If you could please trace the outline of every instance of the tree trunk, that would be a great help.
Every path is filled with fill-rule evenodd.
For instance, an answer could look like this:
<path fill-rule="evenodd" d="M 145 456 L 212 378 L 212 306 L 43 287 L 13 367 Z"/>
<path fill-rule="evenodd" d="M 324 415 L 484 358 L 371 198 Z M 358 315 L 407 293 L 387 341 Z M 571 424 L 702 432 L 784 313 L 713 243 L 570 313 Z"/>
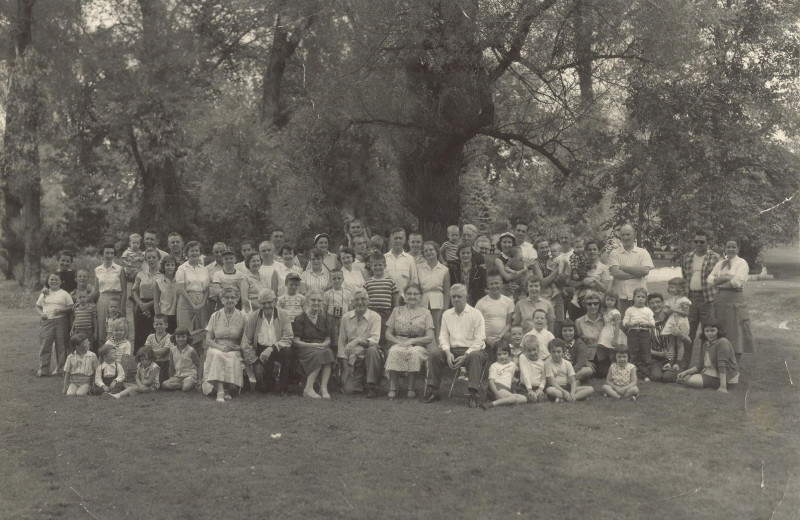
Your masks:
<path fill-rule="evenodd" d="M 160 128 L 146 130 L 144 125 L 139 126 L 140 136 L 132 124 L 129 129 L 129 145 L 138 167 L 142 188 L 140 208 L 137 223 L 142 228 L 150 228 L 163 233 L 175 231 L 184 232 L 189 231 L 183 208 L 187 205 L 187 193 L 181 186 L 176 161 L 178 147 L 175 122 L 163 111 L 168 102 L 160 103 L 141 100 L 152 112 L 145 117 L 148 128 L 155 121 Z M 142 61 L 147 79 L 156 93 L 169 91 L 170 74 L 182 73 L 170 66 L 164 46 L 167 41 L 166 34 L 170 29 L 167 25 L 168 19 L 162 0 L 138 0 L 142 16 Z"/>
<path fill-rule="evenodd" d="M 287 62 L 294 53 L 302 38 L 303 32 L 308 29 L 313 22 L 313 16 L 306 17 L 294 27 L 291 33 L 282 25 L 280 16 L 277 16 L 275 25 L 272 45 L 270 49 L 267 66 L 262 76 L 262 96 L 260 110 L 260 118 L 263 123 L 281 128 L 287 124 L 289 119 L 288 114 L 283 111 L 281 101 L 281 90 L 283 78 Z"/>
<path fill-rule="evenodd" d="M 14 29 L 15 54 L 6 106 L 6 119 L 2 171 L 0 186 L 3 192 L 0 230 L 3 246 L 7 252 L 7 262 L 3 267 L 7 277 L 13 277 L 15 268 L 21 264 L 22 268 L 19 284 L 31 290 L 37 288 L 40 282 L 41 267 L 40 254 L 40 238 L 41 220 L 40 211 L 41 181 L 39 168 L 38 129 L 43 110 L 41 92 L 39 88 L 39 58 L 31 47 L 32 39 L 33 16 L 32 11 L 34 0 L 17 0 L 17 10 Z"/>
<path fill-rule="evenodd" d="M 581 102 L 580 106 L 582 110 L 587 110 L 592 104 L 594 99 L 592 73 L 592 23 L 583 0 L 577 0 L 574 12 L 574 30 L 575 52 L 575 60 L 578 64 L 576 67 L 579 83 Z"/>

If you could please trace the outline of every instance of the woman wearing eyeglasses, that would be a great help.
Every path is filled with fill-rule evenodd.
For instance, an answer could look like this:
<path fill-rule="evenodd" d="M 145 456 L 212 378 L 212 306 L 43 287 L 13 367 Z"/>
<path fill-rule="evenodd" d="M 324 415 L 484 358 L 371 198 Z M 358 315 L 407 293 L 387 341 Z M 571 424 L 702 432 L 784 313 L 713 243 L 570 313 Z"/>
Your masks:
<path fill-rule="evenodd" d="M 582 280 L 578 280 L 570 283 L 575 289 L 571 303 L 571 309 L 572 318 L 576 320 L 585 314 L 586 310 L 583 305 L 583 301 L 587 293 L 594 291 L 601 293 L 601 294 L 606 292 L 612 281 L 608 266 L 600 261 L 601 243 L 595 240 L 588 240 L 585 244 L 584 252 L 587 262 L 586 276 Z"/>

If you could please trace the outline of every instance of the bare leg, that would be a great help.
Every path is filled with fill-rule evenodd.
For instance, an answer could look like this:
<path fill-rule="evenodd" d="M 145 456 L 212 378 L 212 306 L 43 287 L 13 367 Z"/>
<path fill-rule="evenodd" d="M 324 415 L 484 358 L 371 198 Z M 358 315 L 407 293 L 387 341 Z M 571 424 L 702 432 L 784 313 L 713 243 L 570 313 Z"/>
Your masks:
<path fill-rule="evenodd" d="M 320 371 L 319 367 L 308 375 L 307 378 L 305 388 L 303 393 L 304 397 L 308 397 L 317 399 L 322 397 L 316 393 L 313 386 Z"/>
<path fill-rule="evenodd" d="M 332 368 L 332 364 L 329 363 L 323 366 L 321 370 L 321 379 L 320 384 L 322 397 L 328 399 L 331 397 L 328 391 L 328 382 L 331 374 Z"/>
<path fill-rule="evenodd" d="M 638 396 L 639 392 L 639 388 L 636 386 L 634 386 L 627 389 L 623 392 L 622 391 L 621 397 L 633 397 Z M 676 358 L 679 359 L 683 359 L 681 358 Z"/>
<path fill-rule="evenodd" d="M 608 396 L 613 397 L 617 399 L 621 398 L 620 394 L 615 391 L 611 386 L 612 385 L 604 384 L 601 388 L 601 392 Z"/>
<path fill-rule="evenodd" d="M 586 385 L 587 386 L 577 386 L 575 394 L 575 400 L 579 401 L 584 400 L 594 393 L 594 388 L 590 386 Z"/>
<path fill-rule="evenodd" d="M 397 371 L 393 370 L 392 370 L 390 371 L 389 372 L 389 383 L 390 381 L 389 390 L 391 392 L 396 392 L 397 390 L 399 375 Z"/>
<path fill-rule="evenodd" d="M 417 372 L 408 372 L 408 397 L 416 397 L 415 388 L 415 384 L 416 380 Z"/>

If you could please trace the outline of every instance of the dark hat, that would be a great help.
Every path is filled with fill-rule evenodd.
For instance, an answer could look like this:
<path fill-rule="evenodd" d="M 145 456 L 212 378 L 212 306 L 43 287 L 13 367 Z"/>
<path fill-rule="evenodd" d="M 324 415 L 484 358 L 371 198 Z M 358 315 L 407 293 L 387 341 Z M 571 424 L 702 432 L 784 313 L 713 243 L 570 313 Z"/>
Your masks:
<path fill-rule="evenodd" d="M 297 274 L 293 272 L 291 272 L 286 276 L 285 281 L 286 284 L 290 281 L 302 281 L 302 278 Z"/>
<path fill-rule="evenodd" d="M 237 256 L 236 252 L 231 248 L 227 247 L 222 253 L 221 256 L 223 257 L 227 255 L 231 255 L 235 257 Z"/>

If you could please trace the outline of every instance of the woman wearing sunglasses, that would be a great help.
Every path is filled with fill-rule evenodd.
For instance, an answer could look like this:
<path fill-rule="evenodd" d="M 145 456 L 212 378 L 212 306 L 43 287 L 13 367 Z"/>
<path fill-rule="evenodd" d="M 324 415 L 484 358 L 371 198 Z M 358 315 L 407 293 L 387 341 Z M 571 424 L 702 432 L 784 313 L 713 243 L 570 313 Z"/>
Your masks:
<path fill-rule="evenodd" d="M 575 321 L 575 331 L 576 337 L 580 338 L 586 345 L 588 350 L 589 367 L 593 369 L 595 377 L 605 377 L 610 366 L 611 360 L 606 349 L 597 349 L 597 345 L 600 334 L 605 324 L 602 313 L 600 312 L 601 300 L 601 293 L 593 291 L 589 291 L 584 294 L 582 301 L 586 314 L 582 316 Z M 602 359 L 598 359 L 598 350 L 603 351 L 599 353 Z"/>

